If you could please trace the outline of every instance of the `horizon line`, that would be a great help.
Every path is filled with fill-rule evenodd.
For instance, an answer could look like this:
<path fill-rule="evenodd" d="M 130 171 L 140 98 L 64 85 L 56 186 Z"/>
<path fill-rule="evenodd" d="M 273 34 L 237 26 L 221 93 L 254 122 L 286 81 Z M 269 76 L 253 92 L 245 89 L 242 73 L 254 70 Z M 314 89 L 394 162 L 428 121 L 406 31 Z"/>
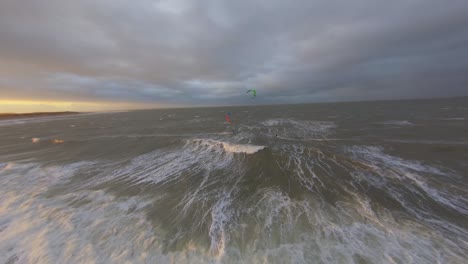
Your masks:
<path fill-rule="evenodd" d="M 282 103 L 264 104 L 228 105 L 220 105 L 198 106 L 187 106 L 165 107 L 144 108 L 126 109 L 103 110 L 89 111 L 76 111 L 72 110 L 64 111 L 48 111 L 26 112 L 0 112 L 1 115 L 10 114 L 14 115 L 15 114 L 28 114 L 51 113 L 76 112 L 77 113 L 100 113 L 130 111 L 142 111 L 153 110 L 176 109 L 206 108 L 233 107 L 247 107 L 264 106 L 287 105 L 294 105 L 317 104 L 328 104 L 351 103 L 381 102 L 403 101 L 418 100 L 416 101 L 435 100 L 439 100 L 461 98 L 468 97 L 468 95 L 460 95 L 462 96 L 432 97 L 419 97 L 413 98 L 391 99 L 360 100 L 331 101 L 323 102 L 313 102 L 291 103 Z"/>

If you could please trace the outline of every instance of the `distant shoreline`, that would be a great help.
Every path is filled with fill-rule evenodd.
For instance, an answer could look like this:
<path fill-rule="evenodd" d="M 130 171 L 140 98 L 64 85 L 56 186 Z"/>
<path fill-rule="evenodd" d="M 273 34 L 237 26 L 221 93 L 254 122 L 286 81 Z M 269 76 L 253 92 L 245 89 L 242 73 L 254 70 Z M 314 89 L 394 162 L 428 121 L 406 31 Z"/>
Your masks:
<path fill-rule="evenodd" d="M 0 113 L 0 120 L 14 119 L 31 118 L 45 117 L 56 116 L 69 115 L 73 115 L 84 114 L 81 112 L 76 112 L 67 111 L 63 112 L 43 112 L 23 113 Z"/>

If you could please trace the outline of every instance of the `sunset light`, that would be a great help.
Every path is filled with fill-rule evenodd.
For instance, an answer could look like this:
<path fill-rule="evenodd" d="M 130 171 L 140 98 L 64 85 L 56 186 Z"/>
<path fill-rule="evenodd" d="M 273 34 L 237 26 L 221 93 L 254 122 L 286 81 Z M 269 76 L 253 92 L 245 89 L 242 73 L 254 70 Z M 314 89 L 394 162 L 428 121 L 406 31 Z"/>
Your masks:
<path fill-rule="evenodd" d="M 69 101 L 48 101 L 26 100 L 0 100 L 0 113 L 16 113 L 39 112 L 72 111 L 107 111 L 129 109 L 159 108 L 157 104 L 138 104 L 126 103 L 104 102 L 91 102 Z"/>

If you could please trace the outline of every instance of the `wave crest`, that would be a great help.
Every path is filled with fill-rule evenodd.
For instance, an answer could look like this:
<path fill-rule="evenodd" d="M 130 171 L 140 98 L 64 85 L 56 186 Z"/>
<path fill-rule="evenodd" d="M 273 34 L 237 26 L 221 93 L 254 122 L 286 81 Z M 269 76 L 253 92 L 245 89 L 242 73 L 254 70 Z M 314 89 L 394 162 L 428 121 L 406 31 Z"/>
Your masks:
<path fill-rule="evenodd" d="M 213 149 L 220 148 L 226 152 L 231 153 L 238 153 L 253 154 L 265 148 L 265 146 L 252 145 L 248 144 L 237 144 L 220 141 L 207 139 L 196 139 L 192 141 L 194 145 L 202 146 L 206 146 Z"/>

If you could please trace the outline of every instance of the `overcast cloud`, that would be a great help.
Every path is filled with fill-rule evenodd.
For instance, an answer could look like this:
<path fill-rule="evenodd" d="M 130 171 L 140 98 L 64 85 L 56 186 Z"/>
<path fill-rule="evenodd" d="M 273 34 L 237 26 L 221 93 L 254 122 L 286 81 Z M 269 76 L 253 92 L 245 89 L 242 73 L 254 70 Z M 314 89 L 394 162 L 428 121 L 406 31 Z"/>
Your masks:
<path fill-rule="evenodd" d="M 253 103 L 246 96 L 245 89 L 256 88 L 258 93 L 256 103 L 287 103 L 382 99 L 468 95 L 468 0 L 395 0 L 391 1 L 369 0 L 298 0 L 294 1 L 256 0 L 221 1 L 167 0 L 162 1 L 84 0 L 69 1 L 57 0 L 0 0 L 0 99 L 126 102 L 146 104 L 185 105 L 228 105 Z"/>

